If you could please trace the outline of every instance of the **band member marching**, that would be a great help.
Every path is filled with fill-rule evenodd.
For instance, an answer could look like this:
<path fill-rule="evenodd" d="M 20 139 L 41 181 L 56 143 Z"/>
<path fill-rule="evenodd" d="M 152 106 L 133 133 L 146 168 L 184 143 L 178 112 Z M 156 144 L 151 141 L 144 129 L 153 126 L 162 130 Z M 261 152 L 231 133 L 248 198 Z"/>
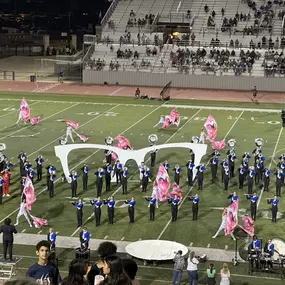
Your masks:
<path fill-rule="evenodd" d="M 241 165 L 238 169 L 238 173 L 239 185 L 239 189 L 243 189 L 246 172 L 246 169 L 244 168 L 242 164 Z"/>
<path fill-rule="evenodd" d="M 113 224 L 114 222 L 114 215 L 115 203 L 116 203 L 112 195 L 111 197 L 106 200 L 104 200 L 104 204 L 107 204 L 107 210 L 108 218 L 108 222 L 109 224 Z"/>
<path fill-rule="evenodd" d="M 150 145 L 154 148 L 150 151 L 151 165 L 151 167 L 154 167 L 155 166 L 156 158 L 156 154 L 158 150 L 156 148 L 155 144 L 153 145 L 154 144 Z"/>
<path fill-rule="evenodd" d="M 97 172 L 95 172 L 95 174 L 97 177 L 96 183 L 97 193 L 97 197 L 100 197 L 102 193 L 103 181 L 103 176 L 105 173 L 103 168 L 99 168 Z"/>
<path fill-rule="evenodd" d="M 266 168 L 265 170 L 264 168 L 264 174 L 263 178 L 264 182 L 264 191 L 269 191 L 270 177 L 271 172 L 270 170 Z"/>
<path fill-rule="evenodd" d="M 200 143 L 204 144 L 205 143 L 205 139 L 206 135 L 203 127 L 200 132 L 199 143 Z"/>
<path fill-rule="evenodd" d="M 188 184 L 189 188 L 191 186 L 193 186 L 193 170 L 195 167 L 194 161 L 193 163 L 190 159 L 185 166 L 187 167 L 187 176 Z"/>
<path fill-rule="evenodd" d="M 51 167 L 49 170 L 50 175 L 49 180 L 49 184 L 48 188 L 49 192 L 49 197 L 52 198 L 54 197 L 54 182 L 56 178 L 56 169 L 55 167 Z"/>
<path fill-rule="evenodd" d="M 155 209 L 157 202 L 157 200 L 156 195 L 151 196 L 153 197 L 145 197 L 145 198 L 149 203 L 148 208 L 149 206 L 150 214 L 150 218 L 148 218 L 152 221 L 154 221 L 155 217 Z"/>
<path fill-rule="evenodd" d="M 181 175 L 182 170 L 178 164 L 176 164 L 174 170 L 173 168 L 174 174 L 174 182 L 178 185 L 179 185 L 180 177 L 180 173 Z"/>
<path fill-rule="evenodd" d="M 26 177 L 22 177 L 21 182 L 20 180 L 21 191 L 21 195 L 23 195 L 23 193 L 25 185 Z"/>
<path fill-rule="evenodd" d="M 190 200 L 192 200 L 192 213 L 193 215 L 192 220 L 196 220 L 198 219 L 198 215 L 199 205 L 200 199 L 197 193 L 194 197 L 189 197 Z"/>
<path fill-rule="evenodd" d="M 177 221 L 178 211 L 178 205 L 180 204 L 181 200 L 176 194 L 173 199 L 171 198 L 168 199 L 168 202 L 171 203 L 171 207 L 172 221 L 173 222 Z"/>
<path fill-rule="evenodd" d="M 246 194 L 245 194 L 247 197 L 247 199 L 250 199 L 251 216 L 254 221 L 256 220 L 256 219 L 257 203 L 259 198 L 256 194 L 256 192 L 252 192 L 254 193 L 252 195 Z"/>
<path fill-rule="evenodd" d="M 94 198 L 94 200 L 90 200 L 91 205 L 94 206 L 94 210 L 95 220 L 96 227 L 99 227 L 100 226 L 101 218 L 101 208 L 103 204 L 100 197 L 97 197 L 96 201 Z"/>
<path fill-rule="evenodd" d="M 48 165 L 46 168 L 47 171 L 46 176 L 47 190 L 49 193 L 49 182 L 52 170 L 51 172 L 51 168 L 54 167 L 52 165 Z"/>
<path fill-rule="evenodd" d="M 282 183 L 283 171 L 280 169 L 279 169 L 275 172 L 276 180 L 276 195 L 277 197 L 281 197 L 281 191 Z"/>
<path fill-rule="evenodd" d="M 126 167 L 124 167 L 122 175 L 122 194 L 127 194 L 127 190 L 128 178 L 128 168 Z"/>
<path fill-rule="evenodd" d="M 253 179 L 256 174 L 256 173 L 253 166 L 251 166 L 249 167 L 248 176 L 248 194 L 252 194 L 253 192 Z"/>
<path fill-rule="evenodd" d="M 219 160 L 217 156 L 216 155 L 214 156 L 210 159 L 211 166 L 212 182 L 213 183 L 215 183 L 217 180 L 217 173 Z"/>
<path fill-rule="evenodd" d="M 276 223 L 277 221 L 278 205 L 279 201 L 275 195 L 273 199 L 267 198 L 268 205 L 269 204 L 273 205 L 272 206 L 271 210 L 272 212 L 272 222 Z"/>
<path fill-rule="evenodd" d="M 197 171 L 198 169 L 197 174 L 198 186 L 198 190 L 202 190 L 203 188 L 204 172 L 206 169 L 204 165 L 205 164 L 202 164 L 196 167 Z"/>
<path fill-rule="evenodd" d="M 163 163 L 163 165 L 165 168 L 168 173 L 169 168 L 170 170 L 170 165 L 167 160 Z"/>
<path fill-rule="evenodd" d="M 72 171 L 69 177 L 71 178 L 71 189 L 72 193 L 71 197 L 74 198 L 78 197 L 77 196 L 77 181 L 78 177 L 77 173 L 78 172 Z"/>
<path fill-rule="evenodd" d="M 229 169 L 230 173 L 230 177 L 234 177 L 235 163 L 235 161 L 237 158 L 234 152 L 232 151 L 231 151 L 228 157 Z"/>
<path fill-rule="evenodd" d="M 110 150 L 106 150 L 104 151 L 105 157 L 105 162 L 109 164 L 113 163 L 112 162 L 112 151 Z"/>
<path fill-rule="evenodd" d="M 18 214 L 16 218 L 16 222 L 15 225 L 16 227 L 19 223 L 19 218 L 22 216 L 24 216 L 30 227 L 32 227 L 32 225 L 27 213 L 26 202 L 25 198 L 24 200 L 23 198 L 22 201 L 20 205 L 20 208 Z"/>
<path fill-rule="evenodd" d="M 153 183 L 152 197 L 156 197 L 156 208 L 158 208 L 158 185 L 156 179 Z"/>
<path fill-rule="evenodd" d="M 77 219 L 77 228 L 82 227 L 83 223 L 82 221 L 83 217 L 83 209 L 84 205 L 81 199 L 80 198 L 78 202 L 72 202 L 72 205 L 76 207 L 77 211 L 76 213 Z"/>
<path fill-rule="evenodd" d="M 83 183 L 83 190 L 87 190 L 88 188 L 88 174 L 90 171 L 90 169 L 85 163 L 81 169 L 83 173 L 82 179 Z"/>
<path fill-rule="evenodd" d="M 36 172 L 31 168 L 29 168 L 28 175 L 32 182 L 33 184 L 34 182 L 34 178 L 36 174 Z"/>
<path fill-rule="evenodd" d="M 121 184 L 122 176 L 123 167 L 122 162 L 121 164 L 119 160 L 117 160 L 114 165 L 114 175 L 116 175 L 116 180 L 117 186 L 120 182 Z"/>
<path fill-rule="evenodd" d="M 224 178 L 224 190 L 226 191 L 228 190 L 228 186 L 230 177 L 230 172 L 229 167 L 225 167 L 224 170 L 224 176 L 223 174 Z"/>
<path fill-rule="evenodd" d="M 255 185 L 258 185 L 259 184 L 261 179 L 262 179 L 263 164 L 260 160 L 256 160 L 256 166 L 255 171 L 256 169 L 255 181 Z"/>
<path fill-rule="evenodd" d="M 194 163 L 195 161 L 195 154 L 191 148 L 190 150 L 190 162 Z"/>
<path fill-rule="evenodd" d="M 231 200 L 230 204 L 237 201 L 238 199 L 238 194 L 237 196 L 236 192 L 234 192 L 230 194 L 227 198 L 230 199 L 231 199 Z"/>
<path fill-rule="evenodd" d="M 35 159 L 37 171 L 37 181 L 41 181 L 42 179 L 42 169 L 44 160 L 42 156 L 40 155 Z"/>
<path fill-rule="evenodd" d="M 148 183 L 149 181 L 150 171 L 148 167 L 146 167 L 144 173 L 143 172 L 142 183 L 142 192 L 146 192 L 147 190 Z"/>
<path fill-rule="evenodd" d="M 280 170 L 283 175 L 281 175 L 281 180 L 282 184 L 281 186 L 285 185 L 284 184 L 285 170 L 285 161 L 283 160 L 281 160 L 277 165 L 277 166 Z"/>
<path fill-rule="evenodd" d="M 67 125 L 66 134 L 65 139 L 66 137 L 67 142 L 68 141 L 68 137 L 70 137 L 71 140 L 74 144 L 74 140 L 72 135 L 73 131 L 73 127 L 69 125 Z"/>
<path fill-rule="evenodd" d="M 224 173 L 226 172 L 224 170 L 227 166 L 228 168 L 228 161 L 227 163 L 226 159 L 222 159 L 224 160 L 220 163 L 221 167 L 221 181 L 223 184 L 224 180 Z"/>
<path fill-rule="evenodd" d="M 128 204 L 128 209 L 129 219 L 130 219 L 129 223 L 134 223 L 135 221 L 134 222 L 135 207 L 134 209 L 136 202 L 134 197 L 132 197 L 131 200 L 126 200 L 125 203 Z"/>
<path fill-rule="evenodd" d="M 110 191 L 111 189 L 111 177 L 113 169 L 113 168 L 108 162 L 105 167 L 105 179 L 106 191 Z"/>

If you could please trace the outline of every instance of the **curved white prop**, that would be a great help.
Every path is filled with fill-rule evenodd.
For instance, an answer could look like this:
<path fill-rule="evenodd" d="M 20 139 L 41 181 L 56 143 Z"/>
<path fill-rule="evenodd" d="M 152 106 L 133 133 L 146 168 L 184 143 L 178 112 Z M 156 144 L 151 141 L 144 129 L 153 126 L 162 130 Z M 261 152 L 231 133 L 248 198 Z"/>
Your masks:
<path fill-rule="evenodd" d="M 68 164 L 68 155 L 72 150 L 85 149 L 97 149 L 110 150 L 115 152 L 118 156 L 118 158 L 123 165 L 125 165 L 127 161 L 131 159 L 135 160 L 138 166 L 144 161 L 145 161 L 145 157 L 147 153 L 153 151 L 153 146 L 137 150 L 123 150 L 119 148 L 112 146 L 97 144 L 71 144 L 67 145 L 61 145 L 55 146 L 55 152 L 56 156 L 60 159 L 65 176 L 67 181 L 71 184 L 70 172 Z M 202 157 L 206 154 L 207 146 L 206 144 L 181 143 L 180 143 L 173 143 L 169 144 L 157 145 L 154 147 L 158 150 L 162 149 L 177 148 L 183 148 L 192 149 L 195 155 L 195 160 L 194 164 L 197 166 L 200 164 Z M 197 171 L 198 170 L 194 169 L 193 174 L 193 179 L 195 176 Z M 111 182 L 115 182 L 115 177 L 113 177 Z"/>

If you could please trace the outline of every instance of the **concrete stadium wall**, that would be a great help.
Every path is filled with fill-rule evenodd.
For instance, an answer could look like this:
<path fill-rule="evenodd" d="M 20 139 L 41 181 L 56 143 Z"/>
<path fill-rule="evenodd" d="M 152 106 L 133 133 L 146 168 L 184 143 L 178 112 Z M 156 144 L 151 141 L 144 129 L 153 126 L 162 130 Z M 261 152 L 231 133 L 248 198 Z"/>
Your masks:
<path fill-rule="evenodd" d="M 285 77 L 278 78 L 245 76 L 226 76 L 198 75 L 158 73 L 132 72 L 127 72 L 84 70 L 83 73 L 83 84 L 102 84 L 106 82 L 111 85 L 115 85 L 117 82 L 119 85 L 146 86 L 163 87 L 170 81 L 172 81 L 172 87 L 183 88 L 211 89 L 230 90 L 250 90 L 256 85 L 259 91 L 285 92 Z"/>

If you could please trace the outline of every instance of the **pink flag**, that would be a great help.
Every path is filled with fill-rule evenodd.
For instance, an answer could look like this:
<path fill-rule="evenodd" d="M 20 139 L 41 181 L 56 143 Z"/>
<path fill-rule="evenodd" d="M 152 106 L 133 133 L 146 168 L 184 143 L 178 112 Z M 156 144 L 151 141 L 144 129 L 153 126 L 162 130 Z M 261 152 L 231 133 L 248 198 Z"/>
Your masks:
<path fill-rule="evenodd" d="M 252 237 L 254 236 L 254 220 L 249 216 L 244 216 L 242 219 L 244 223 L 243 226 L 240 226 L 242 229 Z"/>
<path fill-rule="evenodd" d="M 89 139 L 83 135 L 78 135 L 78 136 L 82 142 L 85 142 Z"/>
<path fill-rule="evenodd" d="M 36 197 L 34 187 L 32 182 L 28 175 L 27 176 L 25 182 L 23 193 L 25 195 L 26 199 L 26 206 L 28 211 L 32 210 L 31 209 L 32 204 L 36 201 Z"/>
<path fill-rule="evenodd" d="M 172 125 L 174 125 L 178 127 L 180 123 L 180 116 L 179 112 L 175 109 L 173 109 L 170 114 L 169 116 L 165 116 L 164 124 L 163 124 L 161 128 L 164 129 L 166 129 Z"/>
<path fill-rule="evenodd" d="M 62 122 L 66 123 L 67 126 L 70 126 L 74 128 L 74 129 L 78 129 L 79 125 L 79 124 L 80 123 L 69 120 L 57 120 L 58 122 Z"/>
<path fill-rule="evenodd" d="M 112 151 L 112 155 L 111 158 L 112 156 L 112 161 L 116 161 L 118 158 L 118 157 L 117 153 L 113 152 Z"/>
<path fill-rule="evenodd" d="M 30 120 L 31 125 L 35 125 L 39 124 L 40 120 L 40 117 L 31 117 Z"/>
<path fill-rule="evenodd" d="M 158 170 L 156 181 L 158 192 L 158 197 L 159 201 L 165 201 L 168 199 L 169 195 L 170 183 L 170 179 L 168 173 L 163 165 L 161 164 Z"/>
<path fill-rule="evenodd" d="M 168 195 L 173 199 L 176 194 L 178 198 L 182 198 L 182 190 L 181 190 L 179 185 L 178 184 L 174 182 L 172 186 L 173 187 L 173 191 Z"/>
<path fill-rule="evenodd" d="M 122 136 L 117 136 L 116 139 L 118 142 L 119 143 L 115 146 L 121 149 L 128 150 L 126 149 L 131 149 L 131 146 L 129 141 L 126 137 Z"/>
<path fill-rule="evenodd" d="M 24 121 L 26 121 L 30 120 L 31 115 L 30 114 L 30 109 L 28 104 L 26 100 L 25 99 L 21 99 L 23 100 L 21 101 L 19 110 L 21 119 Z"/>
<path fill-rule="evenodd" d="M 212 140 L 211 142 L 212 146 L 212 149 L 215 150 L 221 150 L 225 148 L 225 142 L 224 140 L 220 141 L 216 141 Z"/>
<path fill-rule="evenodd" d="M 227 209 L 227 219 L 225 231 L 225 236 L 229 236 L 230 234 L 234 232 L 234 230 L 238 224 L 238 200 L 234 202 L 230 204 L 230 205 Z"/>
<path fill-rule="evenodd" d="M 33 221 L 34 226 L 37 228 L 41 228 L 43 226 L 48 226 L 48 221 L 45 219 L 38 218 L 30 214 L 31 217 Z"/>
<path fill-rule="evenodd" d="M 209 115 L 205 123 L 204 122 L 204 126 L 206 129 L 208 134 L 207 138 L 210 140 L 214 140 L 216 138 L 217 134 L 217 124 L 213 116 L 211 115 Z"/>

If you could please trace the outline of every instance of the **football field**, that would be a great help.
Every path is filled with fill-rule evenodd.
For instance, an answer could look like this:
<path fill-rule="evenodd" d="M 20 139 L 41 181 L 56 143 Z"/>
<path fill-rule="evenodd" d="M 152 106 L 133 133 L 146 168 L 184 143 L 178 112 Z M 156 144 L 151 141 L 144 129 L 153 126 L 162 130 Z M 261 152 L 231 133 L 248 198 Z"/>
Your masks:
<path fill-rule="evenodd" d="M 31 212 L 35 216 L 48 219 L 50 226 L 54 227 L 58 235 L 69 237 L 79 235 L 76 218 L 76 209 L 71 204 L 71 188 L 69 184 L 61 182 L 60 176 L 62 172 L 60 163 L 54 152 L 54 148 L 66 131 L 65 124 L 55 121 L 61 119 L 72 120 L 81 123 L 78 132 L 88 137 L 88 143 L 104 144 L 105 137 L 123 135 L 129 139 L 133 148 L 138 149 L 149 146 L 148 136 L 153 133 L 158 134 L 158 144 L 190 142 L 192 136 L 198 136 L 203 125 L 209 114 L 213 115 L 218 125 L 218 140 L 235 138 L 237 142 L 236 151 L 238 157 L 236 168 L 238 167 L 242 154 L 246 151 L 251 153 L 255 147 L 254 140 L 259 137 L 264 139 L 263 153 L 266 159 L 265 165 L 274 171 L 279 157 L 285 150 L 284 142 L 285 138 L 280 117 L 281 105 L 274 104 L 262 105 L 239 103 L 172 100 L 168 102 L 136 100 L 127 98 L 111 97 L 53 95 L 45 94 L 24 94 L 2 93 L 0 101 L 0 143 L 5 143 L 7 147 L 5 153 L 15 165 L 12 171 L 12 184 L 10 188 L 11 197 L 4 197 L 4 202 L 1 206 L 0 217 L 1 223 L 8 216 L 15 220 L 20 200 L 20 178 L 17 157 L 21 150 L 26 151 L 30 162 L 34 163 L 34 159 L 40 154 L 45 158 L 45 165 L 52 164 L 57 168 L 57 178 L 55 186 L 55 197 L 51 200 L 46 190 L 45 175 L 42 182 L 35 182 L 37 197 Z M 188 246 L 218 248 L 234 249 L 234 242 L 223 236 L 213 240 L 212 236 L 220 225 L 222 208 L 229 204 L 227 196 L 236 189 L 240 198 L 240 217 L 249 212 L 250 203 L 243 195 L 248 192 L 245 186 L 243 191 L 237 189 L 237 176 L 231 179 L 228 192 L 224 190 L 220 178 L 220 168 L 218 174 L 219 182 L 211 185 L 211 174 L 208 162 L 212 151 L 209 143 L 206 156 L 202 160 L 208 166 L 205 175 L 203 191 L 198 192 L 196 184 L 189 190 L 186 180 L 186 164 L 189 158 L 189 151 L 181 148 L 158 151 L 157 162 L 152 174 L 156 176 L 158 164 L 168 160 L 172 167 L 176 164 L 182 166 L 181 188 L 184 197 L 198 193 L 201 198 L 198 221 L 192 221 L 192 204 L 185 198 L 179 207 L 178 220 L 175 224 L 170 222 L 171 212 L 169 204 L 163 202 L 156 211 L 156 221 L 149 221 L 148 205 L 140 191 L 137 167 L 133 161 L 126 162 L 130 173 L 128 184 L 128 195 L 122 195 L 122 190 L 116 184 L 112 184 L 112 192 L 103 192 L 103 198 L 107 198 L 113 194 L 117 202 L 114 225 L 110 226 L 107 221 L 107 207 L 102 208 L 101 226 L 96 229 L 92 208 L 88 200 L 95 198 L 96 189 L 94 172 L 103 165 L 104 154 L 103 150 L 83 149 L 73 151 L 69 156 L 69 168 L 79 173 L 78 196 L 86 201 L 83 219 L 93 238 L 132 241 L 143 239 L 160 239 L 173 240 Z M 272 175 L 269 193 L 264 193 L 259 184 L 254 186 L 260 198 L 255 229 L 257 234 L 265 240 L 269 238 L 282 237 L 284 222 L 282 215 L 285 209 L 285 203 L 281 200 L 279 205 L 280 217 L 277 224 L 271 224 L 271 211 L 265 199 L 275 196 L 275 179 Z M 32 116 L 41 116 L 41 124 L 34 126 L 21 124 L 16 125 L 20 101 L 23 96 L 29 102 Z M 174 106 L 180 112 L 181 123 L 179 128 L 171 127 L 166 130 L 159 130 L 155 126 L 161 115 L 168 115 Z M 129 224 L 128 213 L 123 201 L 132 196 L 136 197 L 135 224 Z M 83 192 L 80 167 L 86 162 L 91 169 L 89 176 L 89 189 Z M 48 228 L 38 229 L 29 228 L 23 217 L 18 227 L 19 232 L 47 234 Z M 151 195 L 152 187 L 150 182 L 147 195 Z M 221 160 L 226 157 L 224 149 L 221 153 Z M 174 175 L 170 172 L 171 183 Z M 146 164 L 150 165 L 149 157 Z"/>

